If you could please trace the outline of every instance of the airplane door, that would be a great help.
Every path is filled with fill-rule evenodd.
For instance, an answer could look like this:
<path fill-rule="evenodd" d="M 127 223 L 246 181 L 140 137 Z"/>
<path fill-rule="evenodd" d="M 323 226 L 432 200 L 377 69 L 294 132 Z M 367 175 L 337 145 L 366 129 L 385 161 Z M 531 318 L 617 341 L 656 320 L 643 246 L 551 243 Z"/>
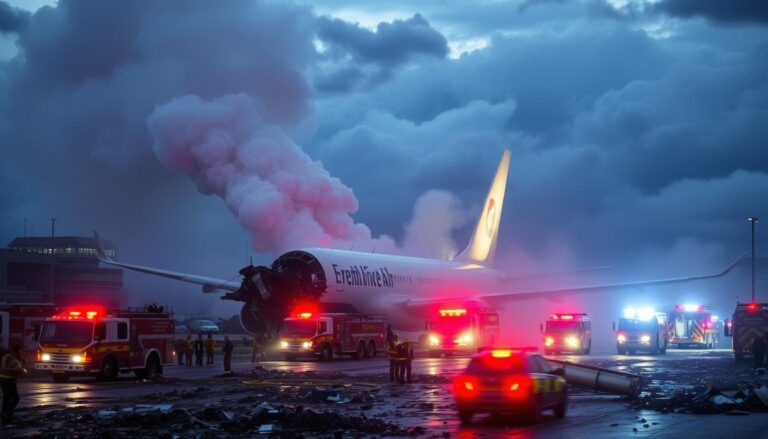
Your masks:
<path fill-rule="evenodd" d="M 0 313 L 0 339 L 2 342 L 2 348 L 8 349 L 10 348 L 9 343 L 9 314 L 6 310 Z"/>

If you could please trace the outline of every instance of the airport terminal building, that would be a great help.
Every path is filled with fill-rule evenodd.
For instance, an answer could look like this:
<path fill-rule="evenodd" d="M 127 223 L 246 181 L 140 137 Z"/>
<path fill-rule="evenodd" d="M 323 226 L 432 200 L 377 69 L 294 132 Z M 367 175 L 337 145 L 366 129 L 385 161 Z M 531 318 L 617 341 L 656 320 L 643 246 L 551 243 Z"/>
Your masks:
<path fill-rule="evenodd" d="M 89 304 L 96 304 L 111 308 L 120 307 L 120 298 L 123 285 L 123 270 L 116 268 L 101 268 L 97 256 L 95 238 L 85 237 L 62 236 L 53 238 L 49 237 L 19 237 L 10 242 L 6 248 L 0 249 L 0 303 L 51 303 L 62 306 Z M 105 252 L 111 257 L 116 257 L 117 250 L 111 243 L 103 241 Z"/>

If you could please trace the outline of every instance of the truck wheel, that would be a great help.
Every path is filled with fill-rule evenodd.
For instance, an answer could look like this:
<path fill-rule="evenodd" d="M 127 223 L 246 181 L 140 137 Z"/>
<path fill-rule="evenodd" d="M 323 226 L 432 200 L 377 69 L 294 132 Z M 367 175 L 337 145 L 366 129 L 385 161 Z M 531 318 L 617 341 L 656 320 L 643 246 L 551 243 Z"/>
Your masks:
<path fill-rule="evenodd" d="M 356 353 L 353 354 L 353 358 L 360 359 L 365 358 L 366 356 L 366 349 L 364 341 L 361 340 L 358 344 Z"/>
<path fill-rule="evenodd" d="M 152 353 L 148 358 L 146 368 L 146 377 L 151 378 L 156 375 L 162 375 L 162 369 L 158 355 L 156 353 Z"/>
<path fill-rule="evenodd" d="M 469 424 L 472 422 L 473 414 L 472 412 L 465 410 L 459 410 L 458 414 L 459 416 L 460 422 L 463 424 Z"/>
<path fill-rule="evenodd" d="M 100 379 L 110 381 L 116 379 L 119 371 L 117 363 L 113 357 L 107 357 L 102 364 L 99 376 Z"/>
<path fill-rule="evenodd" d="M 373 340 L 369 340 L 366 350 L 366 357 L 369 358 L 374 358 L 376 355 L 376 348 L 375 344 Z"/>
<path fill-rule="evenodd" d="M 325 344 L 321 353 L 321 360 L 324 361 L 329 361 L 333 359 L 333 350 L 330 344 Z"/>
<path fill-rule="evenodd" d="M 59 383 L 63 383 L 68 381 L 69 377 L 70 376 L 64 373 L 53 373 L 52 376 L 53 381 Z"/>

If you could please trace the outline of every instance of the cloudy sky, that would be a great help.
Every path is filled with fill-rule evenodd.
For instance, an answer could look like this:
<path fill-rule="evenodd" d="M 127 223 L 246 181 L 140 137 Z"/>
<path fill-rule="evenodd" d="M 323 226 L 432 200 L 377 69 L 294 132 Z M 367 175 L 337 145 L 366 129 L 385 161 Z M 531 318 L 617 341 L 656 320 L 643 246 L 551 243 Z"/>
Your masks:
<path fill-rule="evenodd" d="M 514 274 L 613 264 L 622 276 L 689 274 L 716 270 L 749 248 L 748 215 L 768 217 L 768 4 L 759 0 L 656 0 L 393 1 L 348 2 L 228 1 L 38 2 L 0 0 L 0 243 L 23 234 L 25 217 L 34 220 L 35 233 L 48 233 L 49 217 L 58 216 L 57 233 L 82 235 L 96 229 L 118 244 L 121 260 L 231 279 L 250 256 L 264 265 L 288 247 L 320 245 L 447 257 L 463 246 L 503 148 L 513 153 L 499 249 L 499 267 Z M 192 313 L 213 305 L 194 289 L 127 274 L 127 290 L 136 301 L 165 290 L 189 298 L 179 306 Z"/>

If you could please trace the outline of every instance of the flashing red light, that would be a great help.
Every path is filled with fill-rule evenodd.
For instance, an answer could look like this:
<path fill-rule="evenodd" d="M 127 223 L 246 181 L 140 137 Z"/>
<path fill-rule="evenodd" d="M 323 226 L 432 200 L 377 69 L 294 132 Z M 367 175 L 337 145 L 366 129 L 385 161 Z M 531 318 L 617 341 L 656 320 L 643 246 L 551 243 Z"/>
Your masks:
<path fill-rule="evenodd" d="M 53 316 L 53 318 L 60 319 L 82 319 L 84 318 L 89 319 L 93 319 L 100 313 L 97 311 L 89 311 L 85 312 L 78 310 L 70 310 L 72 311 L 67 311 L 57 315 Z"/>
<path fill-rule="evenodd" d="M 576 319 L 576 315 L 572 314 L 551 314 L 550 317 L 551 320 L 572 320 Z"/>
<path fill-rule="evenodd" d="M 457 398 L 462 399 L 470 399 L 478 395 L 479 391 L 479 380 L 477 377 L 467 376 L 458 376 L 454 381 L 454 392 Z"/>
<path fill-rule="evenodd" d="M 307 319 L 311 318 L 313 314 L 310 312 L 302 312 L 297 314 L 298 317 L 303 319 Z"/>
<path fill-rule="evenodd" d="M 463 315 L 467 313 L 467 309 L 440 309 L 439 312 L 441 317 L 452 316 L 459 316 Z"/>
<path fill-rule="evenodd" d="M 559 317 L 563 320 L 573 320 L 574 316 L 572 315 L 562 315 Z"/>
<path fill-rule="evenodd" d="M 492 350 L 491 352 L 491 356 L 495 358 L 507 358 L 511 357 L 513 351 L 506 349 L 502 350 Z"/>
<path fill-rule="evenodd" d="M 753 303 L 749 303 L 747 307 L 747 308 L 749 311 L 753 311 L 757 310 L 757 304 Z"/>

